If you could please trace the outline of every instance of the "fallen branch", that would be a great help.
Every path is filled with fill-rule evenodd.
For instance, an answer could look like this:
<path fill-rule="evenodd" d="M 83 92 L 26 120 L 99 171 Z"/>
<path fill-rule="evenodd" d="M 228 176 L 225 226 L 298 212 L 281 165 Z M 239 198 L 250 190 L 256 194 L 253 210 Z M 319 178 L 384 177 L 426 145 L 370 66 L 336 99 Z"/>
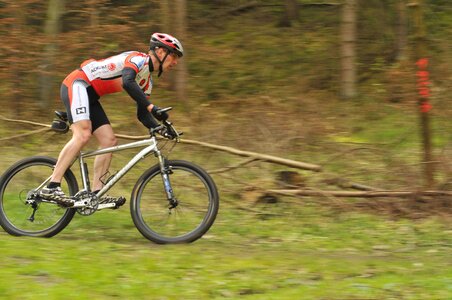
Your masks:
<path fill-rule="evenodd" d="M 248 157 L 257 159 L 263 161 L 275 163 L 295 168 L 314 171 L 318 172 L 321 171 L 321 166 L 316 165 L 307 163 L 300 162 L 288 159 L 284 159 L 279 157 L 263 154 L 255 153 L 257 152 L 244 151 L 240 150 L 230 147 L 216 145 L 208 143 L 185 139 L 181 142 L 188 144 L 197 145 L 217 150 L 234 154 L 240 156 Z"/>
<path fill-rule="evenodd" d="M 147 138 L 149 138 L 149 135 L 137 136 L 133 136 L 121 134 L 115 134 L 116 137 L 119 138 L 130 140 L 141 140 Z"/>
<path fill-rule="evenodd" d="M 271 189 L 266 192 L 290 196 L 323 196 L 346 197 L 371 198 L 384 197 L 401 197 L 424 196 L 452 196 L 452 191 L 362 191 L 364 192 L 356 191 L 324 191 L 302 190 L 281 190 Z"/>
<path fill-rule="evenodd" d="M 20 123 L 34 125 L 39 126 L 46 127 L 50 128 L 52 126 L 50 125 L 45 124 L 29 121 L 24 120 L 10 119 L 0 115 L 0 119 L 6 121 Z"/>
<path fill-rule="evenodd" d="M 0 138 L 0 141 L 4 141 L 13 139 L 26 136 L 32 135 L 37 133 L 46 132 L 44 131 L 49 131 L 52 129 L 50 128 L 42 128 L 37 130 L 36 130 L 25 133 L 12 136 L 8 137 Z"/>
<path fill-rule="evenodd" d="M 361 191 L 375 191 L 382 190 L 377 188 L 357 183 L 351 182 L 345 179 L 341 178 L 333 177 L 335 178 L 331 178 L 323 180 L 323 183 L 331 185 L 335 185 L 341 188 L 346 189 L 350 188 L 353 189 Z"/>
<path fill-rule="evenodd" d="M 260 153 L 239 150 L 231 147 L 222 146 L 193 140 L 183 139 L 180 141 L 185 144 L 197 145 L 200 146 L 233 154 L 240 156 L 253 158 L 251 159 L 255 160 L 259 160 L 267 162 L 274 163 L 300 169 L 309 170 L 318 172 L 321 171 L 321 167 L 317 165 L 306 163 L 264 154 L 258 154 Z M 14 122 L 24 123 L 39 126 L 50 127 L 50 125 L 43 124 L 29 121 L 9 119 L 2 116 L 0 116 L 0 119 L 7 121 Z M 125 139 L 138 140 L 150 137 L 148 136 L 132 136 L 119 134 L 115 134 L 116 137 Z"/>
<path fill-rule="evenodd" d="M 301 169 L 319 172 L 322 170 L 321 166 L 287 159 L 285 159 L 274 156 L 264 154 L 260 154 L 255 152 L 245 151 L 239 150 L 231 147 L 223 146 L 192 140 L 186 139 L 182 139 L 181 143 L 201 146 L 204 147 L 220 151 L 226 152 L 240 156 L 249 157 L 255 160 L 259 160 L 278 164 Z M 147 136 L 131 136 L 119 134 L 116 134 L 116 137 L 126 139 L 130 139 L 137 140 L 149 137 Z"/>
<path fill-rule="evenodd" d="M 257 159 L 253 158 L 251 158 L 244 161 L 238 163 L 234 165 L 219 169 L 215 170 L 213 170 L 209 171 L 209 174 L 216 174 L 225 172 L 230 171 L 234 169 L 236 169 L 248 164 L 252 162 L 257 161 Z"/>

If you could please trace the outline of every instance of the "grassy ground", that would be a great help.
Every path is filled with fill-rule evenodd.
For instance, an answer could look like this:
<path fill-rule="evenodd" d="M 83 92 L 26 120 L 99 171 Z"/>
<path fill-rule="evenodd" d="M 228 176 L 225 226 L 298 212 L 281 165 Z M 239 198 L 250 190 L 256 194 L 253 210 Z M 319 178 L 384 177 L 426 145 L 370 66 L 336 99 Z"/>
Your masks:
<path fill-rule="evenodd" d="M 133 226 L 127 206 L 118 211 L 103 211 L 86 218 L 78 215 L 62 233 L 50 239 L 17 238 L 0 231 L 0 299 L 317 299 L 452 299 L 452 267 L 450 257 L 452 238 L 450 206 L 440 215 L 429 211 L 414 219 L 386 214 L 384 209 L 366 210 L 332 208 L 335 199 L 317 198 L 282 199 L 276 204 L 254 204 L 255 196 L 243 197 L 245 189 L 242 183 L 263 187 L 274 184 L 276 172 L 288 169 L 268 164 L 254 163 L 228 174 L 230 178 L 214 175 L 221 192 L 221 210 L 213 227 L 203 239 L 188 245 L 158 246 L 144 239 Z M 186 132 L 187 138 L 319 164 L 325 168 L 325 172 L 317 174 L 301 171 L 308 189 L 333 189 L 323 181 L 334 176 L 381 188 L 415 190 L 422 187 L 421 144 L 415 95 L 413 67 L 389 70 L 383 53 L 365 39 L 367 52 L 360 46 L 360 95 L 357 100 L 339 101 L 337 14 L 334 10 L 317 12 L 303 10 L 300 22 L 290 28 L 275 27 L 275 14 L 238 15 L 216 29 L 201 18 L 196 30 L 207 32 L 196 36 L 186 49 L 192 49 L 188 66 L 190 72 L 189 99 L 176 99 L 173 92 L 165 92 L 169 82 L 156 80 L 155 104 L 177 107 L 171 114 L 176 125 Z M 447 40 L 443 21 L 429 31 L 439 36 L 433 45 L 438 53 L 432 57 L 432 130 L 438 183 L 450 182 L 452 146 L 448 78 L 450 69 L 447 64 Z M 56 156 L 69 136 L 57 137 L 45 134 L 1 142 L 0 173 L 20 158 L 38 154 Z M 118 133 L 137 135 L 146 133 L 137 123 L 132 100 L 123 94 L 102 99 L 104 106 Z M 171 157 L 195 161 L 211 171 L 238 163 L 240 159 L 208 150 L 181 145 Z M 128 196 L 136 179 L 152 162 L 145 161 L 134 174 L 128 174 L 113 193 Z M 0 123 L 0 139 L 37 128 L 21 124 Z M 44 115 L 29 110 L 22 112 L 31 121 L 42 121 Z M 2 114 L 14 118 L 16 110 L 9 101 Z M 113 172 L 126 157 L 116 153 Z M 394 91 L 405 97 L 392 103 Z M 5 94 L 8 89 L 0 84 L 0 90 Z M 428 20 L 442 20 L 442 14 Z M 371 199 L 369 203 L 380 203 L 381 199 Z M 386 41 L 378 36 L 371 39 Z"/>
<path fill-rule="evenodd" d="M 415 221 L 404 219 L 395 220 L 370 214 L 338 212 L 306 199 L 297 204 L 287 201 L 274 205 L 259 205 L 251 208 L 257 212 L 240 209 L 224 202 L 217 220 L 210 232 L 202 239 L 192 244 L 163 246 L 153 244 L 143 238 L 133 226 L 127 206 L 118 211 L 99 212 L 90 217 L 77 216 L 63 232 L 51 239 L 19 238 L 0 233 L 2 255 L 0 261 L 0 299 L 220 299 L 224 298 L 263 299 L 450 299 L 452 295 L 452 273 L 450 255 L 452 245 L 450 220 L 433 217 Z"/>
<path fill-rule="evenodd" d="M 231 178 L 214 175 L 221 192 L 221 207 L 217 221 L 205 237 L 190 245 L 160 246 L 145 240 L 133 226 L 127 205 L 118 211 L 103 211 L 88 217 L 77 216 L 63 232 L 50 239 L 17 238 L 0 231 L 1 256 L 0 261 L 0 299 L 238 299 L 450 299 L 452 295 L 452 267 L 450 259 L 452 236 L 450 215 L 422 214 L 422 218 L 395 218 L 380 211 L 332 208 L 330 199 L 283 198 L 276 204 L 256 204 L 255 199 L 242 196 L 246 189 L 239 182 L 263 186 L 273 184 L 275 172 L 285 169 L 267 164 L 252 164 L 228 174 Z M 271 123 L 262 122 L 257 118 L 250 120 L 238 113 L 233 129 L 228 125 L 192 129 L 187 126 L 187 137 L 259 152 L 268 153 L 324 165 L 327 172 L 348 173 L 360 182 L 385 186 L 390 181 L 395 188 L 405 187 L 419 167 L 400 163 L 405 159 L 412 162 L 417 147 L 410 144 L 411 137 L 393 152 L 383 144 L 370 145 L 365 143 L 392 141 L 392 131 L 407 124 L 398 120 L 400 126 L 386 126 L 384 122 L 352 131 L 360 122 L 339 125 L 333 132 L 326 123 L 305 121 L 310 127 L 299 125 L 289 128 L 287 132 L 301 135 L 301 140 L 290 140 L 285 136 L 278 138 L 278 127 L 285 128 L 278 117 Z M 55 135 L 30 136 L 18 147 L 12 140 L 2 144 L 1 171 L 20 158 L 35 154 L 55 156 L 69 136 L 59 137 L 59 142 L 39 148 L 46 140 L 55 140 Z M 235 164 L 238 160 L 217 152 L 181 145 L 175 149 L 171 157 L 192 160 L 211 170 Z M 112 192 L 128 196 L 131 188 L 140 174 L 156 161 L 146 160 Z M 306 174 L 306 186 L 318 188 L 323 175 Z M 111 170 L 116 170 L 127 159 L 127 154 L 117 153 Z M 285 122 L 296 124 L 297 116 L 287 115 Z M 121 133 L 132 125 L 124 124 L 115 129 Z M 239 128 L 250 130 L 240 132 L 243 139 L 237 139 Z M 143 132 L 124 132 L 136 135 Z M 364 146 L 355 151 L 362 141 Z M 391 137 L 380 136 L 383 132 Z"/>

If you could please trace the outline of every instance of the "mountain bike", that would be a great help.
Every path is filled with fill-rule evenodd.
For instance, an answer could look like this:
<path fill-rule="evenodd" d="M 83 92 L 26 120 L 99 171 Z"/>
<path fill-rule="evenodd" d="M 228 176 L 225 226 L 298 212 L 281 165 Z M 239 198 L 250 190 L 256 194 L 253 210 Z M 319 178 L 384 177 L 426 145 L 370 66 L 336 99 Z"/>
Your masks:
<path fill-rule="evenodd" d="M 76 212 L 83 216 L 89 216 L 98 211 L 105 209 L 115 209 L 126 201 L 123 197 L 118 198 L 119 201 L 104 201 L 104 195 L 127 173 L 142 160 L 152 154 L 157 158 L 158 162 L 143 173 L 136 183 L 131 193 L 130 206 L 131 217 L 138 231 L 146 238 L 156 243 L 186 243 L 195 241 L 204 235 L 214 223 L 219 207 L 219 195 L 214 181 L 205 170 L 191 162 L 180 160 L 169 160 L 163 154 L 159 145 L 162 141 L 173 143 L 173 147 L 179 142 L 181 135 L 168 120 L 150 130 L 150 137 L 142 140 L 106 148 L 84 152 L 80 152 L 70 168 L 65 172 L 61 185 L 62 190 L 73 200 L 70 208 L 39 196 L 39 191 L 49 183 L 56 162 L 54 158 L 43 156 L 28 157 L 13 164 L 0 178 L 0 224 L 5 231 L 12 235 L 18 236 L 51 237 L 62 231 L 72 220 Z M 104 180 L 104 187 L 96 194 L 90 190 L 89 174 L 85 158 L 134 148 L 142 148 L 139 152 L 115 174 Z M 55 131 L 67 132 L 69 127 L 66 112 L 56 112 L 58 119 L 54 120 L 52 127 Z M 82 187 L 79 191 L 77 179 L 71 169 L 78 160 L 80 169 Z M 157 133 L 163 137 L 157 140 Z M 166 111 L 172 108 L 165 108 L 160 111 Z"/>

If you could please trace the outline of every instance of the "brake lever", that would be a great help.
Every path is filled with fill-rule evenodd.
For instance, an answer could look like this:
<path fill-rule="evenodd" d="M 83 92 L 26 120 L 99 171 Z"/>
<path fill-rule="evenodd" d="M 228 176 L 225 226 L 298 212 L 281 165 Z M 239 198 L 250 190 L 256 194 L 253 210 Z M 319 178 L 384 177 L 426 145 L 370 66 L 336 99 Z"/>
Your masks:
<path fill-rule="evenodd" d="M 163 122 L 168 131 L 172 132 L 171 133 L 170 135 L 169 133 L 169 137 L 174 137 L 171 139 L 175 139 L 178 143 L 180 140 L 179 136 L 180 138 L 181 133 L 177 132 L 177 131 L 172 124 L 172 123 L 166 120 L 166 121 Z"/>
<path fill-rule="evenodd" d="M 155 136 L 155 133 L 159 132 L 159 131 L 165 127 L 165 125 L 161 124 L 160 125 L 150 129 L 150 132 L 151 136 Z"/>

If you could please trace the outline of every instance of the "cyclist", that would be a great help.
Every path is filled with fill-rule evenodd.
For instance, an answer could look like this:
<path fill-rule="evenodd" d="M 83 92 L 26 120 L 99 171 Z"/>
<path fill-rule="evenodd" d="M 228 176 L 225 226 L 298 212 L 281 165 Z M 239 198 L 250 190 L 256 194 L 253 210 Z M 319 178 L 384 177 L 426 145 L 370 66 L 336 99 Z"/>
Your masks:
<path fill-rule="evenodd" d="M 64 147 L 60 153 L 49 184 L 39 192 L 41 197 L 71 207 L 75 201 L 65 196 L 60 186 L 63 175 L 70 166 L 75 158 L 93 135 L 97 139 L 101 148 L 115 146 L 117 142 L 111 125 L 98 99 L 104 95 L 118 92 L 125 90 L 136 103 L 137 107 L 137 117 L 142 124 L 148 128 L 155 128 L 158 124 L 153 117 L 161 121 L 169 118 L 166 112 L 158 113 L 159 108 L 149 100 L 153 84 L 152 73 L 158 68 L 158 77 L 165 71 L 172 69 L 184 53 L 182 45 L 175 37 L 164 33 L 153 33 L 150 40 L 150 48 L 148 53 L 143 53 L 136 51 L 125 52 L 105 59 L 97 60 L 91 59 L 83 62 L 79 68 L 68 75 L 64 80 L 61 87 L 61 97 L 67 111 L 69 121 L 72 125 L 72 138 Z M 100 179 L 102 175 L 106 174 L 111 162 L 112 154 L 96 156 L 94 163 L 94 177 L 92 190 L 96 193 L 104 186 Z"/>

